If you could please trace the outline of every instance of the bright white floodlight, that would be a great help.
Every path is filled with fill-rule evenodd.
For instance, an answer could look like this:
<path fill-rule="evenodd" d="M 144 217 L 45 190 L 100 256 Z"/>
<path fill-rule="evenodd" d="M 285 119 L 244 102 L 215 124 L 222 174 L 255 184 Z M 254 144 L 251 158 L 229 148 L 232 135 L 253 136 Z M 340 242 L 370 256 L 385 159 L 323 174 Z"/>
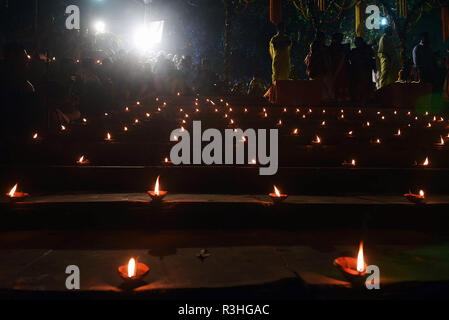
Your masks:
<path fill-rule="evenodd" d="M 102 21 L 97 21 L 96 23 L 95 21 L 94 27 L 97 34 L 100 34 L 105 33 L 106 27 L 105 23 Z"/>
<path fill-rule="evenodd" d="M 134 35 L 134 43 L 137 48 L 142 51 L 146 51 L 150 49 L 154 46 L 158 44 L 162 41 L 162 37 L 164 24 L 164 21 L 153 21 L 155 22 L 150 22 L 147 26 L 143 26 L 137 29 Z"/>

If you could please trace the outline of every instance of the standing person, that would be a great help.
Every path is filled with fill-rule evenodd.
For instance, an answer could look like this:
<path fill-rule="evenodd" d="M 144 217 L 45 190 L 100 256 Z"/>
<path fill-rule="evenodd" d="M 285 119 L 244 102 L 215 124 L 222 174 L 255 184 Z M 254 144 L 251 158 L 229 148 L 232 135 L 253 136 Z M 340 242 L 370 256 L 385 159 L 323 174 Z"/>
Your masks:
<path fill-rule="evenodd" d="M 352 100 L 359 102 L 367 102 L 374 91 L 374 83 L 372 77 L 372 72 L 376 69 L 376 65 L 374 57 L 374 52 L 371 47 L 367 45 L 361 37 L 357 37 L 355 40 L 355 48 L 351 50 L 349 56 L 350 64 L 351 90 Z"/>
<path fill-rule="evenodd" d="M 349 88 L 348 61 L 347 57 L 350 49 L 349 45 L 342 44 L 344 37 L 342 33 L 335 33 L 332 37 L 332 41 L 329 47 L 329 51 L 331 64 L 332 85 L 332 98 L 340 102 L 342 101 L 346 101 L 350 99 Z"/>
<path fill-rule="evenodd" d="M 387 85 L 396 81 L 398 77 L 399 67 L 399 61 L 398 57 L 394 43 L 393 36 L 393 30 L 391 26 L 386 28 L 384 35 L 380 38 L 378 50 L 378 54 L 380 62 L 381 72 L 379 83 L 379 87 L 381 88 Z"/>
<path fill-rule="evenodd" d="M 310 80 L 316 80 L 321 81 L 322 87 L 321 93 L 322 99 L 326 101 L 331 99 L 332 77 L 330 73 L 330 59 L 328 47 L 325 44 L 325 36 L 322 32 L 318 32 L 315 36 L 314 41 L 310 45 L 309 52 L 304 61 L 306 65 L 306 73 Z"/>
<path fill-rule="evenodd" d="M 272 59 L 272 79 L 273 83 L 277 80 L 289 80 L 290 72 L 290 51 L 292 44 L 292 42 L 288 35 L 285 32 L 285 28 L 282 22 L 277 25 L 277 34 L 271 38 L 269 47 L 270 55 Z"/>
<path fill-rule="evenodd" d="M 413 62 L 418 74 L 420 81 L 424 83 L 433 83 L 434 76 L 435 70 L 435 58 L 432 51 L 429 40 L 429 36 L 427 32 L 423 32 L 420 37 L 420 41 L 414 48 L 412 53 L 413 55 Z"/>

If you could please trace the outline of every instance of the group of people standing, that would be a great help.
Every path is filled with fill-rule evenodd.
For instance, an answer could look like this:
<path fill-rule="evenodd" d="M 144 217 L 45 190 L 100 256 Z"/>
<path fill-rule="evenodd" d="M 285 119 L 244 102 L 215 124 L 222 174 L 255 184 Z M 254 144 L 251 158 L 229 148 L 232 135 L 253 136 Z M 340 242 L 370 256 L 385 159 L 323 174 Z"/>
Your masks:
<path fill-rule="evenodd" d="M 374 94 L 375 90 L 396 82 L 407 82 L 418 81 L 424 83 L 430 83 L 434 89 L 441 89 L 443 82 L 438 75 L 436 61 L 430 46 L 428 33 L 423 33 L 420 37 L 420 42 L 414 47 L 412 59 L 400 58 L 397 41 L 394 39 L 392 27 L 387 27 L 380 39 L 376 50 L 361 38 L 356 36 L 352 50 L 349 43 L 343 43 L 344 37 L 342 33 L 333 33 L 330 45 L 326 45 L 325 33 L 317 32 L 304 61 L 306 66 L 306 74 L 309 80 L 320 80 L 322 89 L 321 93 L 323 101 L 336 102 L 352 101 L 361 103 L 370 101 Z M 272 82 L 290 79 L 290 51 L 292 42 L 286 32 L 282 22 L 277 28 L 277 34 L 270 40 L 270 53 L 272 60 Z M 445 85 L 448 89 L 448 99 L 449 97 L 449 85 L 446 80 Z"/>

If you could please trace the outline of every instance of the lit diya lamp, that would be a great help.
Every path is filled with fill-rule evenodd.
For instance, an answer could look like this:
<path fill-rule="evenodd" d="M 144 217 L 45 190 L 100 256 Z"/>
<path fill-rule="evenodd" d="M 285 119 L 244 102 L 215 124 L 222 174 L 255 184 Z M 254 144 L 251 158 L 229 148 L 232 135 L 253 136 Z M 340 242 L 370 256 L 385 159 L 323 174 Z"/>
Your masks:
<path fill-rule="evenodd" d="M 33 141 L 40 141 L 41 139 L 37 132 L 35 132 L 32 136 Z"/>
<path fill-rule="evenodd" d="M 345 161 L 341 164 L 345 167 L 354 167 L 356 166 L 356 162 L 355 159 L 352 159 L 350 162 L 346 161 Z"/>
<path fill-rule="evenodd" d="M 419 190 L 419 194 L 414 194 L 409 191 L 409 193 L 404 194 L 404 198 L 405 197 L 411 202 L 417 204 L 423 204 L 425 201 L 425 194 L 423 190 Z"/>
<path fill-rule="evenodd" d="M 20 192 L 17 191 L 18 186 L 17 182 L 6 195 L 8 198 L 9 196 L 10 201 L 16 202 L 22 200 L 30 195 L 28 193 Z"/>
<path fill-rule="evenodd" d="M 440 141 L 434 144 L 438 147 L 442 147 L 445 146 L 445 142 L 442 136 L 440 134 Z"/>
<path fill-rule="evenodd" d="M 158 202 L 162 201 L 165 196 L 166 196 L 168 192 L 160 190 L 159 183 L 159 176 L 158 176 L 155 184 L 154 191 L 147 191 L 148 195 L 152 198 L 153 202 Z"/>
<path fill-rule="evenodd" d="M 276 186 L 274 186 L 274 193 L 270 193 L 269 195 L 274 204 L 278 204 L 285 200 L 288 196 L 289 195 L 283 194 L 281 194 L 279 190 L 278 190 Z"/>
<path fill-rule="evenodd" d="M 320 137 L 317 135 L 315 139 L 316 140 L 312 140 L 312 144 L 318 145 L 322 143 L 320 142 L 322 142 Z"/>
<path fill-rule="evenodd" d="M 118 267 L 118 270 L 120 277 L 126 281 L 132 281 L 141 280 L 149 271 L 149 267 L 144 264 L 145 263 L 138 262 L 133 258 L 131 258 L 128 263 L 129 264 Z"/>
<path fill-rule="evenodd" d="M 422 167 L 428 167 L 430 163 L 429 159 L 428 158 L 427 156 L 424 161 L 422 163 L 418 164 L 415 161 L 415 166 Z"/>
<path fill-rule="evenodd" d="M 363 247 L 363 242 L 360 242 L 359 250 L 358 253 L 357 258 L 349 257 L 339 257 L 335 259 L 333 263 L 342 273 L 349 282 L 353 285 L 362 286 L 366 281 L 366 273 L 367 265 L 364 258 Z"/>
<path fill-rule="evenodd" d="M 84 157 L 86 156 L 82 155 L 76 162 L 77 164 L 84 165 L 89 163 L 89 160 Z"/>
<path fill-rule="evenodd" d="M 107 142 L 111 142 L 112 141 L 112 137 L 110 133 L 108 132 L 106 135 L 106 136 L 104 140 Z"/>

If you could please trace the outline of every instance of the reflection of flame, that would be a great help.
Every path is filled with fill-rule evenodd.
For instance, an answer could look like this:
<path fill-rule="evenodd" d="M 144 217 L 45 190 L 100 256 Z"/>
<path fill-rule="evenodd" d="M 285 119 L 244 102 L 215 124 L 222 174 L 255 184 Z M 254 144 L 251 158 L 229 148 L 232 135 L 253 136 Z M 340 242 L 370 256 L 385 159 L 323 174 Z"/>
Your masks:
<path fill-rule="evenodd" d="M 18 186 L 18 184 L 15 184 L 15 185 L 10 191 L 8 195 L 11 197 L 15 197 L 14 196 L 16 192 L 16 190 Z"/>
<path fill-rule="evenodd" d="M 429 163 L 428 157 L 426 157 L 426 158 L 422 165 L 425 166 L 427 166 Z"/>
<path fill-rule="evenodd" d="M 281 195 L 279 191 L 276 186 L 274 186 L 274 190 L 277 197 L 280 197 Z"/>
<path fill-rule="evenodd" d="M 156 196 L 159 196 L 159 176 L 158 176 L 155 184 L 154 191 L 154 192 Z"/>
<path fill-rule="evenodd" d="M 423 197 L 424 197 L 425 194 L 423 190 L 420 190 L 419 193 L 420 196 Z"/>
<path fill-rule="evenodd" d="M 135 276 L 136 272 L 136 263 L 134 258 L 132 258 L 129 260 L 128 267 L 128 277 L 131 278 Z"/>
<path fill-rule="evenodd" d="M 363 253 L 363 242 L 361 242 L 360 245 L 358 254 L 357 259 L 357 271 L 361 273 L 362 272 L 365 270 L 365 265 Z"/>

